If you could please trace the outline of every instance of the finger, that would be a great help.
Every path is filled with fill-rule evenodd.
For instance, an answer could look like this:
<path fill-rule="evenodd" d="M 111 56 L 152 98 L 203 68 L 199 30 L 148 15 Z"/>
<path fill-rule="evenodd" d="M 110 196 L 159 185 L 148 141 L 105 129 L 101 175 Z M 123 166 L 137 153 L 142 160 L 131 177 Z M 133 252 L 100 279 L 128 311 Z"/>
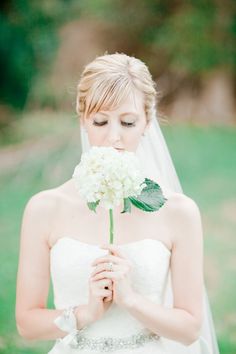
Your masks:
<path fill-rule="evenodd" d="M 108 271 L 109 270 L 109 266 L 105 263 L 101 263 L 103 264 L 98 264 L 91 273 L 90 275 L 93 276 L 93 275 L 98 273 L 102 271 L 106 271 L 106 270 Z"/>
<path fill-rule="evenodd" d="M 92 280 L 95 281 L 107 278 L 109 279 L 113 279 L 112 278 L 110 274 L 111 272 L 104 271 L 96 274 L 95 274 L 90 278 L 94 279 Z"/>
<path fill-rule="evenodd" d="M 113 254 L 120 257 L 120 258 L 124 258 L 125 260 L 125 256 L 122 251 L 121 251 L 119 246 L 111 244 L 105 244 L 103 245 L 99 248 L 106 249 L 107 249 Z"/>
<path fill-rule="evenodd" d="M 92 278 L 94 281 L 106 278 L 113 280 L 118 278 L 119 274 L 118 272 L 103 271 L 103 272 L 98 273 L 93 276 Z"/>
<path fill-rule="evenodd" d="M 96 266 L 96 264 L 104 262 L 113 262 L 115 264 L 119 263 L 125 260 L 123 259 L 125 258 L 121 258 L 113 255 L 106 255 L 108 256 L 101 257 L 94 260 L 91 265 L 94 266 Z"/>
<path fill-rule="evenodd" d="M 111 296 L 104 298 L 104 302 L 108 302 L 112 301 L 112 296 Z"/>
<path fill-rule="evenodd" d="M 100 281 L 104 283 L 104 286 L 112 285 L 112 283 L 111 279 L 105 279 Z"/>
<path fill-rule="evenodd" d="M 114 264 L 122 264 L 128 261 L 127 259 L 122 258 L 115 256 L 109 255 L 111 256 L 108 256 L 96 259 L 93 261 L 92 266 L 96 266 L 98 264 L 103 263 L 107 263 L 112 262 Z"/>
<path fill-rule="evenodd" d="M 104 287 L 104 289 L 108 290 L 112 292 L 113 291 L 113 287 L 112 280 L 110 279 L 105 279 L 110 281 L 110 283 L 106 284 Z"/>
<path fill-rule="evenodd" d="M 112 282 L 111 279 L 103 279 L 99 281 L 99 284 L 101 288 L 107 288 L 111 290 L 112 286 Z"/>
<path fill-rule="evenodd" d="M 111 272 L 109 268 L 108 270 L 107 267 L 102 267 L 103 264 L 106 264 L 104 263 L 100 265 L 94 270 L 94 271 L 91 276 L 94 277 L 98 274 L 105 273 L 109 274 L 113 274 L 118 272 L 122 273 L 126 273 L 129 269 L 130 268 L 125 265 L 117 265 L 113 266 L 113 270 Z M 107 278 L 112 279 L 109 275 Z"/>
<path fill-rule="evenodd" d="M 108 287 L 111 285 L 101 285 L 101 283 L 103 280 L 107 280 L 108 279 L 104 279 L 100 280 L 94 280 L 91 284 L 91 289 L 93 293 L 97 293 L 98 291 L 99 295 L 102 291 L 108 292 L 107 291 L 109 292 L 109 295 L 111 295 L 113 290 L 111 286 L 111 288 Z M 103 296 L 107 296 L 107 292 L 106 294 L 106 295 Z M 111 279 L 110 281 L 112 282 Z"/>
<path fill-rule="evenodd" d="M 113 291 L 113 284 L 111 279 L 104 279 L 105 283 L 106 282 L 104 286 L 105 289 L 109 289 L 109 290 Z"/>
<path fill-rule="evenodd" d="M 110 267 L 108 263 L 102 263 L 98 265 L 97 266 L 93 271 L 91 274 L 91 276 L 95 276 L 94 275 L 103 271 L 110 271 Z M 113 271 L 117 270 L 117 266 L 118 267 L 120 266 L 113 265 Z"/>
<path fill-rule="evenodd" d="M 111 291 L 109 290 L 104 289 L 100 289 L 96 291 L 97 296 L 106 297 L 112 296 L 111 295 Z"/>
<path fill-rule="evenodd" d="M 120 259 L 120 262 L 114 263 L 113 262 L 112 271 L 117 271 L 122 268 L 130 270 L 133 268 L 133 264 L 130 260 L 126 259 Z M 101 263 L 98 262 L 95 268 L 91 273 L 91 276 L 101 271 L 110 271 L 109 259 L 104 259 L 104 262 L 101 261 Z"/>
<path fill-rule="evenodd" d="M 113 291 L 113 290 L 112 286 L 108 286 L 110 285 L 106 286 L 103 288 L 107 290 Z"/>
<path fill-rule="evenodd" d="M 125 258 L 125 256 L 122 251 L 121 251 L 119 246 L 111 244 L 107 244 L 103 245 L 99 248 L 106 249 L 112 254 L 116 256 L 119 256 L 121 258 Z"/>

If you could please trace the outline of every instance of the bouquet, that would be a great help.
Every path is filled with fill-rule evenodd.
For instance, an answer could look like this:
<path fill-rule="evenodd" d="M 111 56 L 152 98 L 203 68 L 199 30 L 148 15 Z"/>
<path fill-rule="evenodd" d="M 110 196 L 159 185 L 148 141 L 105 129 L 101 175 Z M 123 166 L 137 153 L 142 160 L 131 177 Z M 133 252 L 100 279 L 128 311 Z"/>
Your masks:
<path fill-rule="evenodd" d="M 109 211 L 110 227 L 110 243 L 113 244 L 114 229 L 113 208 L 123 203 L 123 209 L 122 213 L 131 212 L 132 205 L 146 212 L 152 212 L 157 210 L 162 207 L 167 199 L 163 195 L 161 188 L 157 183 L 145 177 L 142 172 L 137 158 L 135 153 L 126 151 L 122 153 L 111 147 L 98 147 L 94 146 L 87 152 L 82 155 L 80 163 L 76 166 L 72 177 L 75 181 L 75 185 L 80 195 L 85 199 L 90 210 L 95 212 L 98 205 L 102 206 Z"/>

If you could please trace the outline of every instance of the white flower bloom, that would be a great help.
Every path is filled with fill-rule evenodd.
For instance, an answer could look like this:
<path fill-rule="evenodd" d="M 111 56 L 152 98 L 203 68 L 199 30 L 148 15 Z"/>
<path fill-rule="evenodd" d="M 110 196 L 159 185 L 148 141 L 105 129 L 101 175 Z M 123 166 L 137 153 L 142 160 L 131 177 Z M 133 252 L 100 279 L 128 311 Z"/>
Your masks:
<path fill-rule="evenodd" d="M 75 168 L 73 175 L 76 187 L 81 196 L 85 198 L 87 202 L 93 202 L 100 201 L 100 205 L 107 209 L 111 209 L 123 202 L 123 199 L 132 196 L 138 196 L 144 187 L 140 185 L 144 182 L 144 175 L 142 174 L 138 159 L 135 154 L 136 153 L 126 151 L 121 153 L 111 147 L 92 147 L 90 150 L 82 155 L 81 161 Z"/>

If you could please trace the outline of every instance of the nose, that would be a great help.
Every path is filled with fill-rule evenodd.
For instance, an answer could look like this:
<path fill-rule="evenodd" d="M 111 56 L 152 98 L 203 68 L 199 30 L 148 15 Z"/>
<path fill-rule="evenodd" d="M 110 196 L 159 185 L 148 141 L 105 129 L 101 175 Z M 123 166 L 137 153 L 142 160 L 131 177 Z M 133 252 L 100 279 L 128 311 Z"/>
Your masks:
<path fill-rule="evenodd" d="M 109 144 L 113 145 L 117 142 L 121 140 L 121 133 L 120 129 L 118 125 L 114 123 L 115 124 L 110 124 L 109 130 L 108 131 L 108 135 L 107 137 Z"/>

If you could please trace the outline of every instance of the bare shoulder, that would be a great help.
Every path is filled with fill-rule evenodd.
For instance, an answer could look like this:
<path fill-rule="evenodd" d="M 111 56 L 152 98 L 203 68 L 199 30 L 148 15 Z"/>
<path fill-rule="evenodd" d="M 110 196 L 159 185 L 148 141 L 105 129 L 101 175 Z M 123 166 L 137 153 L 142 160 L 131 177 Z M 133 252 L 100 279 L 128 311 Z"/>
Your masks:
<path fill-rule="evenodd" d="M 36 211 L 46 217 L 47 216 L 57 208 L 61 201 L 67 197 L 68 195 L 66 192 L 66 186 L 68 182 L 51 189 L 41 191 L 32 196 L 28 201 L 25 208 L 25 211 Z"/>
<path fill-rule="evenodd" d="M 197 203 L 190 197 L 185 194 L 172 192 L 172 193 L 168 195 L 166 204 L 168 207 L 168 211 L 177 217 L 199 217 L 200 212 Z"/>
<path fill-rule="evenodd" d="M 24 213 L 34 213 L 34 212 L 38 214 L 38 216 L 46 217 L 50 214 L 49 213 L 53 211 L 57 204 L 59 197 L 57 190 L 51 189 L 47 190 L 41 191 L 32 196 L 28 201 L 26 205 Z"/>
<path fill-rule="evenodd" d="M 65 189 L 64 184 L 54 188 L 50 189 L 41 191 L 33 195 L 28 201 L 25 207 L 24 212 L 23 219 L 23 223 L 33 223 L 40 226 L 40 228 L 44 228 L 44 232 L 50 233 L 51 227 L 57 214 L 57 212 L 67 196 L 67 194 L 64 189 Z"/>
<path fill-rule="evenodd" d="M 64 192 L 64 185 L 60 185 L 59 187 L 41 191 L 33 195 L 27 202 L 23 213 L 21 229 L 21 242 L 25 244 L 31 245 L 32 241 L 35 245 L 36 243 L 41 242 L 45 245 L 50 245 L 49 239 L 55 224 L 58 220 L 58 211 L 63 203 L 68 193 Z"/>
<path fill-rule="evenodd" d="M 171 219 L 172 228 L 174 231 L 173 239 L 173 243 L 178 243 L 181 241 L 186 243 L 186 239 L 190 240 L 197 239 L 202 240 L 202 229 L 201 216 L 199 208 L 196 202 L 190 197 L 184 194 L 180 193 L 172 193 L 169 197 L 166 203 L 167 207 L 166 209 L 168 213 L 168 218 Z"/>

